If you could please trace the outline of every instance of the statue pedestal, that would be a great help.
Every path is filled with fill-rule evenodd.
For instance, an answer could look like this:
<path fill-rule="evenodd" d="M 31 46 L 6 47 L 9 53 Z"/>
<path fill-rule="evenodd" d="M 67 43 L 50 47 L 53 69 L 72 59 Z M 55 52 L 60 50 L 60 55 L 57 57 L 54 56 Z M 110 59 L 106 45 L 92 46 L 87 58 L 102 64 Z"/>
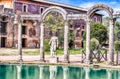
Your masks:
<path fill-rule="evenodd" d="M 50 57 L 49 60 L 50 63 L 57 63 L 58 61 L 58 57 Z"/>

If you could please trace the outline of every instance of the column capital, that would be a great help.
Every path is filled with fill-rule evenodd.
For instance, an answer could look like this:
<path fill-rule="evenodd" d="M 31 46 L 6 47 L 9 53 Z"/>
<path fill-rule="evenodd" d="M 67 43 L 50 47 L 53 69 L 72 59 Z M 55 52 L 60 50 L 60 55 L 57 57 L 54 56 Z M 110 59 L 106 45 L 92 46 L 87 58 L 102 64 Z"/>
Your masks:
<path fill-rule="evenodd" d="M 85 21 L 91 23 L 92 21 L 92 19 L 85 19 Z"/>
<path fill-rule="evenodd" d="M 115 22 L 117 18 L 109 18 L 109 20 Z"/>
<path fill-rule="evenodd" d="M 65 21 L 64 19 L 65 24 L 69 23 L 68 22 L 67 18 Z"/>

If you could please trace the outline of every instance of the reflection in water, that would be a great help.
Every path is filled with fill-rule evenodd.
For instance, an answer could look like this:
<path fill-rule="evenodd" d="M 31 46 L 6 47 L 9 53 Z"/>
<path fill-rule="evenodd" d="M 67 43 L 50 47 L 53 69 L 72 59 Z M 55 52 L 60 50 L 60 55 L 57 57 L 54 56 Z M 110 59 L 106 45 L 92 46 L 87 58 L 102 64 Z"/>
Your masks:
<path fill-rule="evenodd" d="M 84 68 L 85 72 L 85 79 L 90 79 L 90 75 L 89 77 L 90 72 L 90 68 L 86 67 Z"/>
<path fill-rule="evenodd" d="M 0 65 L 0 79 L 120 79 L 120 70 L 116 70 L 108 69 L 109 70 L 103 69 L 99 69 L 84 67 L 79 67 L 63 66 L 51 66 L 37 65 L 39 66 L 35 65 L 36 66 L 32 65 Z"/>
<path fill-rule="evenodd" d="M 69 68 L 65 66 L 63 66 L 63 79 L 69 79 Z"/>
<path fill-rule="evenodd" d="M 20 72 L 21 74 L 21 67 L 23 66 L 19 65 L 16 65 L 17 71 L 17 79 L 20 79 L 21 77 Z"/>
<path fill-rule="evenodd" d="M 109 70 L 107 70 L 108 79 L 114 79 L 112 78 L 113 74 L 113 71 Z"/>
<path fill-rule="evenodd" d="M 57 66 L 49 66 L 50 78 L 51 79 L 56 79 L 57 73 Z"/>
<path fill-rule="evenodd" d="M 44 66 L 39 65 L 39 79 L 43 79 L 43 72 Z"/>

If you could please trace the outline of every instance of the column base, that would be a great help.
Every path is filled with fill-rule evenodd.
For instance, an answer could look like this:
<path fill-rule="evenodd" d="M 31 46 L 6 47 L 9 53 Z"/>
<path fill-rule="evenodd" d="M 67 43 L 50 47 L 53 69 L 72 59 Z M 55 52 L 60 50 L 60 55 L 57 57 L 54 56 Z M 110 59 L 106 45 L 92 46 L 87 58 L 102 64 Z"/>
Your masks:
<path fill-rule="evenodd" d="M 70 63 L 70 61 L 64 60 L 63 63 Z"/>
<path fill-rule="evenodd" d="M 89 60 L 85 60 L 85 64 L 89 64 L 87 65 L 92 64 L 93 64 L 93 62 Z"/>
<path fill-rule="evenodd" d="M 40 62 L 45 62 L 45 60 L 44 59 L 40 59 Z"/>
<path fill-rule="evenodd" d="M 64 56 L 64 61 L 62 62 L 66 63 L 70 63 L 69 58 L 69 56 L 67 55 Z"/>
<path fill-rule="evenodd" d="M 109 65 L 113 66 L 114 64 L 114 62 L 110 62 L 109 60 L 108 65 Z"/>
<path fill-rule="evenodd" d="M 18 59 L 17 62 L 23 62 L 23 59 Z"/>
<path fill-rule="evenodd" d="M 53 57 L 50 57 L 49 62 L 52 63 L 58 63 L 59 58 L 55 56 L 51 56 Z"/>

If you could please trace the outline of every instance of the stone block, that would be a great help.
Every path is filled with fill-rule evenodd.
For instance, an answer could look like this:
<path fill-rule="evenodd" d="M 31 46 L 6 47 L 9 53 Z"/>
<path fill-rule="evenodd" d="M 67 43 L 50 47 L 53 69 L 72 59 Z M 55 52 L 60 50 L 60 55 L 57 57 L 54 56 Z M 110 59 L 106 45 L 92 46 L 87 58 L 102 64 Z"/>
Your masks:
<path fill-rule="evenodd" d="M 58 63 L 58 57 L 50 57 L 49 60 L 50 63 Z"/>

